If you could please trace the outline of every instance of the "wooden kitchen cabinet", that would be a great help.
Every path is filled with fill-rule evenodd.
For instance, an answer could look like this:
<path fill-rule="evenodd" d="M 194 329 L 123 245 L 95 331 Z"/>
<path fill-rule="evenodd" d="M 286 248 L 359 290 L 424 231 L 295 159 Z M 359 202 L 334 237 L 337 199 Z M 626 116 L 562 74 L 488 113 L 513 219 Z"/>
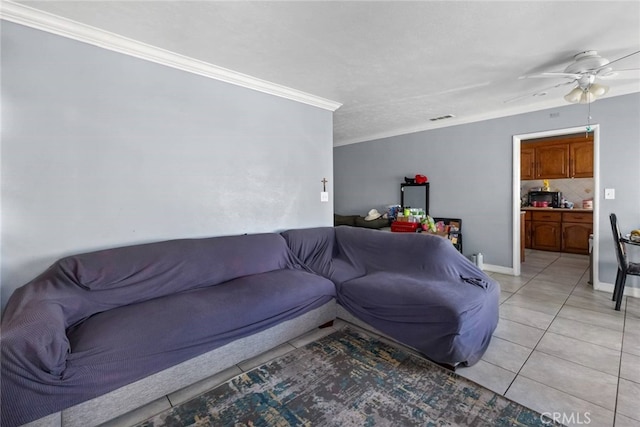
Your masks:
<path fill-rule="evenodd" d="M 524 219 L 524 244 L 526 248 L 558 252 L 563 252 L 579 254 L 589 254 L 589 237 L 593 232 L 593 213 L 589 211 L 564 210 L 558 209 L 543 209 L 537 210 L 529 208 L 524 208 L 525 212 Z"/>
<path fill-rule="evenodd" d="M 570 153 L 569 144 L 555 144 L 536 147 L 535 154 L 536 167 L 535 172 L 536 179 L 554 179 L 569 178 L 569 155 Z"/>
<path fill-rule="evenodd" d="M 593 134 L 589 134 L 586 138 L 584 133 L 524 141 L 521 145 L 521 180 L 576 178 L 593 177 Z"/>
<path fill-rule="evenodd" d="M 521 169 L 521 180 L 534 180 L 536 175 L 535 174 L 535 148 L 531 147 L 527 147 L 523 144 L 521 148 L 521 155 L 520 159 Z"/>
<path fill-rule="evenodd" d="M 562 252 L 582 254 L 589 254 L 589 237 L 593 231 L 593 216 L 591 212 L 564 212 L 562 215 Z"/>
<path fill-rule="evenodd" d="M 593 177 L 594 168 L 593 166 L 594 154 L 593 139 L 585 141 L 575 141 L 570 143 L 570 157 L 571 161 L 570 166 L 570 177 L 575 178 Z"/>
<path fill-rule="evenodd" d="M 552 251 L 560 251 L 562 247 L 562 213 L 550 211 L 532 211 L 532 217 L 531 234 L 532 238 L 531 247 L 534 249 Z"/>
<path fill-rule="evenodd" d="M 530 211 L 526 211 L 524 222 L 525 234 L 524 238 L 524 242 L 525 248 L 530 249 L 532 248 L 532 212 Z"/>

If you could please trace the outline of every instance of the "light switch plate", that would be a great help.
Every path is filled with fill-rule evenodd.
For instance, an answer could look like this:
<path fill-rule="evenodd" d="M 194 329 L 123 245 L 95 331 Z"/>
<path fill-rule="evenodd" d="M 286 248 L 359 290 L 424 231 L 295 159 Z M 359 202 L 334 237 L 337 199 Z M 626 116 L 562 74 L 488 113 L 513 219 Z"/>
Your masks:
<path fill-rule="evenodd" d="M 328 202 L 329 200 L 329 193 L 327 192 L 321 192 L 321 202 Z"/>
<path fill-rule="evenodd" d="M 610 188 L 606 188 L 604 191 L 604 195 L 605 199 L 615 199 L 615 189 Z"/>

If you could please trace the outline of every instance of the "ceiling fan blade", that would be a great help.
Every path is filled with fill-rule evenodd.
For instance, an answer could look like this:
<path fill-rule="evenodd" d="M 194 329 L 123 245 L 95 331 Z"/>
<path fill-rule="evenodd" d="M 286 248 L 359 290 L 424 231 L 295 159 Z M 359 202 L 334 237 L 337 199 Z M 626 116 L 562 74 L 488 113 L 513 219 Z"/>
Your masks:
<path fill-rule="evenodd" d="M 543 91 L 540 92 L 532 93 L 518 96 L 513 98 L 508 99 L 502 102 L 506 104 L 521 100 L 526 98 L 540 96 Z"/>
<path fill-rule="evenodd" d="M 640 79 L 640 68 L 634 68 L 630 69 L 625 69 L 613 70 L 606 74 L 598 75 L 598 78 L 604 80 L 623 80 Z"/>
<path fill-rule="evenodd" d="M 534 78 L 565 78 L 578 79 L 582 76 L 580 74 L 560 72 L 544 72 L 537 74 L 520 76 L 519 79 Z"/>
<path fill-rule="evenodd" d="M 611 61 L 606 64 L 594 69 L 594 71 L 599 71 L 599 70 L 608 68 L 614 63 L 620 61 L 629 57 L 640 53 L 640 51 L 636 51 L 631 53 Z"/>
<path fill-rule="evenodd" d="M 532 97 L 536 97 L 543 96 L 547 95 L 547 91 L 553 89 L 563 86 L 569 85 L 574 83 L 574 81 L 567 81 L 569 82 L 564 82 L 553 86 L 542 89 L 530 94 L 522 95 L 503 101 L 503 103 L 509 103 L 517 101 L 525 98 Z"/>

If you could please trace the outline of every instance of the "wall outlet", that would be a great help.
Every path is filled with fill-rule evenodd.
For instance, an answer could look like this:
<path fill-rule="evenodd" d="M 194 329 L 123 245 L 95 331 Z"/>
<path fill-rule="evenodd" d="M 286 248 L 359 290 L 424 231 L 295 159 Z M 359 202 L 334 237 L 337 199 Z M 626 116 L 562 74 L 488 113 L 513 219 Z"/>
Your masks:
<path fill-rule="evenodd" d="M 604 198 L 607 199 L 615 199 L 615 189 L 610 188 L 604 190 Z"/>
<path fill-rule="evenodd" d="M 327 192 L 321 192 L 321 199 L 320 197 L 321 202 L 328 202 L 329 200 L 329 193 Z"/>

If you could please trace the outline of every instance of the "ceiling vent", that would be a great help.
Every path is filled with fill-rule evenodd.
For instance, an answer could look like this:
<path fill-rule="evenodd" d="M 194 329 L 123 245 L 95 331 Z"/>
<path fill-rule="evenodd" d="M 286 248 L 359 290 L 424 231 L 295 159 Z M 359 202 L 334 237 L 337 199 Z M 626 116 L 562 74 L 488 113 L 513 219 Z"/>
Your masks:
<path fill-rule="evenodd" d="M 446 114 L 448 115 L 438 116 L 440 117 L 431 118 L 428 120 L 433 121 L 438 121 L 448 119 L 455 117 L 455 116 L 451 114 Z"/>

